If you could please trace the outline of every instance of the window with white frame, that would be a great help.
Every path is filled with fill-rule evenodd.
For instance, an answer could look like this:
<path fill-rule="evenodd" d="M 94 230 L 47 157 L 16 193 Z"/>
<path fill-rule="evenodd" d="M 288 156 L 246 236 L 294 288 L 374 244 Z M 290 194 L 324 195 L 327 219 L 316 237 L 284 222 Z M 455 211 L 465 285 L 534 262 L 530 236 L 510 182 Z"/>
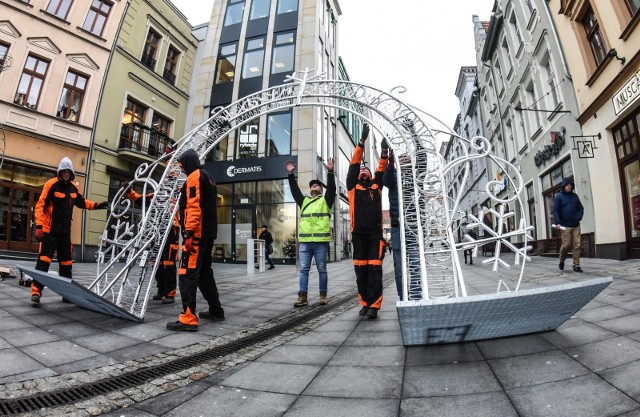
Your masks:
<path fill-rule="evenodd" d="M 518 53 L 520 49 L 523 45 L 523 41 L 519 26 L 516 15 L 515 11 L 513 11 L 510 16 L 509 21 L 509 25 L 510 25 L 514 40 L 514 44 Z"/>
<path fill-rule="evenodd" d="M 525 124 L 522 110 L 516 110 L 521 108 L 521 103 L 518 101 L 513 104 L 513 123 L 515 142 L 516 148 L 518 151 L 522 149 L 526 143 L 525 136 Z"/>
<path fill-rule="evenodd" d="M 509 117 L 504 123 L 505 129 L 505 138 L 506 142 L 505 145 L 507 152 L 507 158 L 511 158 L 515 157 L 516 152 L 512 126 L 512 121 Z"/>
<path fill-rule="evenodd" d="M 560 96 L 560 90 L 556 75 L 555 74 L 550 55 L 547 52 L 541 61 L 542 71 L 542 76 L 545 88 L 547 89 L 548 93 L 545 95 L 547 98 L 549 106 L 549 111 L 557 108 L 561 101 Z"/>
<path fill-rule="evenodd" d="M 505 87 L 505 85 L 501 67 L 500 64 L 499 59 L 496 58 L 494 64 L 494 69 L 496 77 L 498 84 L 498 94 L 501 95 Z"/>
<path fill-rule="evenodd" d="M 538 110 L 538 102 L 536 94 L 535 87 L 533 81 L 529 81 L 526 85 L 524 90 L 525 94 L 526 104 L 526 113 L 528 114 L 528 118 L 530 130 L 530 136 L 532 136 L 540 129 L 542 125 L 541 114 Z"/>
<path fill-rule="evenodd" d="M 511 55 L 509 51 L 508 43 L 507 42 L 506 37 L 503 37 L 500 48 L 502 53 L 502 58 L 505 64 L 505 71 L 508 77 L 510 76 L 512 72 L 513 66 Z"/>
<path fill-rule="evenodd" d="M 71 70 L 69 70 L 66 77 L 64 86 L 61 97 L 59 102 L 56 116 L 63 119 L 74 122 L 78 122 L 87 85 L 88 77 Z"/>
<path fill-rule="evenodd" d="M 524 8 L 523 8 L 525 15 L 527 19 L 530 19 L 534 12 L 535 12 L 535 8 L 533 2 L 533 0 L 524 0 Z"/>

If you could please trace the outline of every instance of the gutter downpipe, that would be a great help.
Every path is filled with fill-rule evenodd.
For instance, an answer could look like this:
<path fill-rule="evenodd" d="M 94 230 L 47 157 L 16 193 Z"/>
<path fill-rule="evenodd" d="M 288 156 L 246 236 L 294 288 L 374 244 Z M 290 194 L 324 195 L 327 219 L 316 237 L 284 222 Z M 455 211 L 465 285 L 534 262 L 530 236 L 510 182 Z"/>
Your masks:
<path fill-rule="evenodd" d="M 123 23 L 132 0 L 127 0 L 119 25 L 114 37 L 114 41 L 110 52 L 101 87 L 98 98 L 98 103 L 99 103 L 93 123 L 88 155 L 85 173 L 85 183 L 83 193 L 85 197 L 87 197 L 89 184 L 91 163 L 94 145 L 95 143 L 96 127 L 100 110 L 102 106 L 102 98 L 107 79 L 108 72 L 116 49 L 116 45 Z M 81 258 L 82 262 L 85 262 L 85 244 L 86 220 L 86 210 L 82 210 L 81 231 Z"/>

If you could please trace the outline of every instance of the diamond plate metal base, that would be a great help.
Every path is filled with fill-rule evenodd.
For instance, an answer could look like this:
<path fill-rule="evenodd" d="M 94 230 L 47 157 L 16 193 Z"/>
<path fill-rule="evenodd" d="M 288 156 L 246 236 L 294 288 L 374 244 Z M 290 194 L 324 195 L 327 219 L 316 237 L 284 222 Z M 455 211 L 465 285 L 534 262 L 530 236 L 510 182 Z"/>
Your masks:
<path fill-rule="evenodd" d="M 128 312 L 99 296 L 85 287 L 67 278 L 54 275 L 33 269 L 21 267 L 19 269 L 39 282 L 69 301 L 80 307 L 101 313 L 137 322 L 142 322 L 142 319 Z"/>
<path fill-rule="evenodd" d="M 396 305 L 402 332 L 404 346 L 453 343 L 496 338 L 553 330 L 561 325 L 608 286 L 612 281 L 612 277 L 604 277 L 581 282 L 510 292 L 454 298 L 411 301 L 398 301 Z"/>

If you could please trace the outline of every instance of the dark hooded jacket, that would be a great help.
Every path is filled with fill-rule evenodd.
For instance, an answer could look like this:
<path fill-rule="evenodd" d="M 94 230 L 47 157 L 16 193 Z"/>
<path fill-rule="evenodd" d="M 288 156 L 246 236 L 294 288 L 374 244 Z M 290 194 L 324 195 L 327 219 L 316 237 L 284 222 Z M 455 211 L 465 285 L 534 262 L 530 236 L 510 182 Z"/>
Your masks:
<path fill-rule="evenodd" d="M 563 179 L 562 192 L 558 193 L 555 198 L 553 207 L 554 219 L 555 224 L 558 224 L 564 227 L 575 227 L 579 225 L 584 213 L 584 209 L 577 194 L 574 192 L 575 188 L 574 183 L 568 178 Z M 567 184 L 571 184 L 572 188 L 571 192 L 567 192 L 563 189 Z"/>
<path fill-rule="evenodd" d="M 210 237 L 217 238 L 217 189 L 215 184 L 206 171 L 202 169 L 198 155 L 193 149 L 188 149 L 179 156 L 178 161 L 187 175 L 187 179 L 181 190 L 180 203 L 179 210 L 181 226 L 185 237 L 193 236 L 196 239 Z"/>
<path fill-rule="evenodd" d="M 97 203 L 84 198 L 73 181 L 75 175 L 72 163 L 68 157 L 64 157 L 59 164 L 56 177 L 51 179 L 44 184 L 42 192 L 38 201 L 35 207 L 36 229 L 42 229 L 46 233 L 52 233 L 65 236 L 70 235 L 71 231 L 72 216 L 74 206 L 83 209 L 93 210 L 97 208 Z M 69 181 L 65 182 L 61 179 L 60 174 L 64 170 L 71 170 L 71 175 Z"/>

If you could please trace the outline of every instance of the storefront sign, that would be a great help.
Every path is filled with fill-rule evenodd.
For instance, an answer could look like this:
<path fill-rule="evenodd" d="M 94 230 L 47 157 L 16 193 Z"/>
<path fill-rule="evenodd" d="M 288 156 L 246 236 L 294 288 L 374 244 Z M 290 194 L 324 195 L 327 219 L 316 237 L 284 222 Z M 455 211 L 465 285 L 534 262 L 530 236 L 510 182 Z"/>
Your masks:
<path fill-rule="evenodd" d="M 640 71 L 635 73 L 631 79 L 615 94 L 612 100 L 615 114 L 618 115 L 626 109 L 630 105 L 640 97 Z"/>
<path fill-rule="evenodd" d="M 552 136 L 553 142 L 551 145 L 547 145 L 541 150 L 536 153 L 534 157 L 535 166 L 539 166 L 552 157 L 559 154 L 561 149 L 565 143 L 565 139 L 563 135 L 559 132 L 552 132 Z"/>
<path fill-rule="evenodd" d="M 233 161 L 226 161 L 206 162 L 204 167 L 206 170 L 216 182 L 221 184 L 250 181 L 285 179 L 288 175 L 284 164 L 291 159 L 297 165 L 297 155 L 284 155 L 266 158 L 247 158 L 237 159 Z"/>

